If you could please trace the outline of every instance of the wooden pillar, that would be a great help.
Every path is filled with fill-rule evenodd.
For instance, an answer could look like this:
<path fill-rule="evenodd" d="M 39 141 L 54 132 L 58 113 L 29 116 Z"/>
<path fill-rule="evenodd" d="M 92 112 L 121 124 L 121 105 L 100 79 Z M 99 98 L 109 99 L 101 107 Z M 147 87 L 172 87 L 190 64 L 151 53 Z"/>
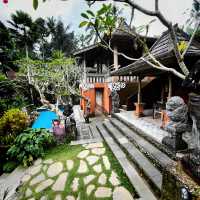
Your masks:
<path fill-rule="evenodd" d="M 117 46 L 114 46 L 114 69 L 117 70 L 118 68 L 118 50 Z"/>
<path fill-rule="evenodd" d="M 83 65 L 84 71 L 84 73 L 83 82 L 86 83 L 87 77 L 86 72 L 87 74 L 86 69 L 86 57 L 84 53 Z"/>
<path fill-rule="evenodd" d="M 172 77 L 170 74 L 168 77 L 169 84 L 168 82 L 169 85 L 168 86 L 168 99 L 171 98 L 172 94 Z"/>
<path fill-rule="evenodd" d="M 141 80 L 139 76 L 138 79 L 138 102 L 136 103 L 140 104 L 141 102 Z"/>
<path fill-rule="evenodd" d="M 138 84 L 138 90 L 137 103 L 135 103 L 136 110 L 135 111 L 135 115 L 139 117 L 140 117 L 144 116 L 143 111 L 145 110 L 143 108 L 144 104 L 142 103 L 141 92 L 141 78 L 139 77 L 137 78 Z"/>
<path fill-rule="evenodd" d="M 161 92 L 161 102 L 164 102 L 165 94 L 164 96 L 165 92 L 165 86 L 162 82 L 162 86 L 160 87 L 162 87 Z"/>

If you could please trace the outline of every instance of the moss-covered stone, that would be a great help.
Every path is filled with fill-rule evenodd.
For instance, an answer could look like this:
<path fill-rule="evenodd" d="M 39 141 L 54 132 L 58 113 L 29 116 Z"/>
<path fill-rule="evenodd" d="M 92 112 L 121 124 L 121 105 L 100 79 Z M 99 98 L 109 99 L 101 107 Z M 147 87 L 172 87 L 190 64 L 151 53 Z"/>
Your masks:
<path fill-rule="evenodd" d="M 190 194 L 192 200 L 200 200 L 200 187 L 188 174 L 187 175 L 183 169 L 182 165 L 179 163 L 173 163 L 173 164 L 169 166 L 168 165 L 164 171 L 163 169 L 163 180 L 162 189 L 161 200 L 180 200 L 184 199 L 181 196 L 181 188 L 183 187 L 187 188 Z"/>

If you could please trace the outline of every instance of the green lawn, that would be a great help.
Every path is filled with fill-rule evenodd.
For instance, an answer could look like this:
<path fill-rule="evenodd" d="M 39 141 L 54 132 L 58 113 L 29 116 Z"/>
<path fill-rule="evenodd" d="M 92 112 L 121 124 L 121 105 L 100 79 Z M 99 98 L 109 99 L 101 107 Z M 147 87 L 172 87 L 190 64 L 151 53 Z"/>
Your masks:
<path fill-rule="evenodd" d="M 119 183 L 121 184 L 117 186 L 122 186 L 128 190 L 132 195 L 133 197 L 137 196 L 136 192 L 130 183 L 119 164 L 110 150 L 104 143 L 105 153 L 102 155 L 95 155 L 99 156 L 99 160 L 92 165 L 89 165 L 85 158 L 81 159 L 87 163 L 88 169 L 86 173 L 80 174 L 77 173 L 80 163 L 80 158 L 77 157 L 78 154 L 84 150 L 87 150 L 81 145 L 74 146 L 64 145 L 56 146 L 56 147 L 46 152 L 45 156 L 42 160 L 42 166 L 40 171 L 32 176 L 28 181 L 24 182 L 19 191 L 20 193 L 20 199 L 27 200 L 33 198 L 37 200 L 40 200 L 41 197 L 45 195 L 48 200 L 55 199 L 56 195 L 60 195 L 61 199 L 65 200 L 67 196 L 70 195 L 76 198 L 78 197 L 82 200 L 91 200 L 100 199 L 95 197 L 95 192 L 98 187 L 105 187 L 109 188 L 113 191 L 116 186 L 112 185 L 109 179 L 113 170 L 118 176 Z M 37 194 L 35 190 L 40 183 L 40 182 L 34 185 L 30 186 L 30 181 L 34 178 L 39 174 L 44 174 L 45 178 L 48 179 L 47 170 L 50 165 L 44 164 L 43 160 L 53 159 L 53 163 L 58 162 L 62 162 L 63 166 L 62 172 L 68 172 L 68 175 L 64 191 L 60 192 L 56 192 L 51 189 L 52 185 L 41 192 Z M 79 179 L 79 185 L 77 191 L 73 192 L 71 187 L 75 177 Z M 100 185 L 98 181 L 99 176 L 103 173 L 106 175 L 107 179 L 106 183 L 104 185 Z M 110 170 L 106 169 L 106 168 L 103 162 L 102 156 L 107 156 L 110 162 L 111 167 Z M 83 179 L 89 175 L 95 175 L 95 177 L 92 181 L 85 185 Z M 73 168 L 69 171 L 66 165 L 66 160 L 72 160 L 74 164 Z M 93 166 L 99 164 L 102 166 L 102 172 L 98 173 L 94 171 Z M 90 196 L 86 193 L 88 185 L 94 185 L 95 189 L 91 192 Z M 28 197 L 25 196 L 27 189 L 30 189 L 32 194 Z M 113 196 L 109 196 L 111 197 L 100 198 L 106 200 L 111 200 Z M 52 180 L 56 181 L 59 175 L 51 178 Z M 93 155 L 91 149 L 89 155 Z"/>

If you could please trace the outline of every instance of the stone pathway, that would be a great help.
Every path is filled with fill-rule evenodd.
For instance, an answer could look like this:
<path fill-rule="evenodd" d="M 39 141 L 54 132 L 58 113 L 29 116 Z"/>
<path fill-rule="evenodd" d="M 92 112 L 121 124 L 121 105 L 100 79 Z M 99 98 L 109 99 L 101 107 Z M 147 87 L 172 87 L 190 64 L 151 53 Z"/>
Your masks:
<path fill-rule="evenodd" d="M 128 190 L 121 185 L 120 180 L 116 172 L 112 170 L 110 162 L 106 154 L 106 150 L 103 143 L 91 143 L 93 144 L 82 145 L 83 149 L 82 151 L 78 153 L 74 159 L 67 160 L 63 161 L 55 161 L 52 159 L 45 160 L 39 159 L 34 162 L 34 166 L 30 167 L 22 178 L 21 180 L 22 184 L 26 189 L 20 197 L 27 200 L 37 200 L 34 196 L 36 194 L 40 194 L 40 199 L 36 198 L 39 200 L 52 199 L 52 195 L 48 197 L 48 194 L 53 194 L 55 200 L 81 200 L 81 191 L 84 191 L 86 196 L 91 199 L 102 198 L 100 199 L 108 198 L 116 200 L 120 199 L 129 200 L 133 200 L 133 198 Z M 71 192 L 66 193 L 66 190 Z"/>

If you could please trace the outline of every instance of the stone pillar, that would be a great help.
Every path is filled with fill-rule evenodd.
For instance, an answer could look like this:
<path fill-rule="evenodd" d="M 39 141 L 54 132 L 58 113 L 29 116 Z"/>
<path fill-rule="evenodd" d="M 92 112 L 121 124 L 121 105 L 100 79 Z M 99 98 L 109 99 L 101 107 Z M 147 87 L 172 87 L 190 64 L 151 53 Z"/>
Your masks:
<path fill-rule="evenodd" d="M 141 78 L 139 77 L 137 78 L 138 82 L 138 92 L 137 99 L 137 103 L 134 103 L 134 104 L 136 108 L 135 113 L 136 116 L 140 117 L 144 116 L 143 111 L 145 110 L 143 109 L 144 103 L 142 103 L 141 92 Z"/>

